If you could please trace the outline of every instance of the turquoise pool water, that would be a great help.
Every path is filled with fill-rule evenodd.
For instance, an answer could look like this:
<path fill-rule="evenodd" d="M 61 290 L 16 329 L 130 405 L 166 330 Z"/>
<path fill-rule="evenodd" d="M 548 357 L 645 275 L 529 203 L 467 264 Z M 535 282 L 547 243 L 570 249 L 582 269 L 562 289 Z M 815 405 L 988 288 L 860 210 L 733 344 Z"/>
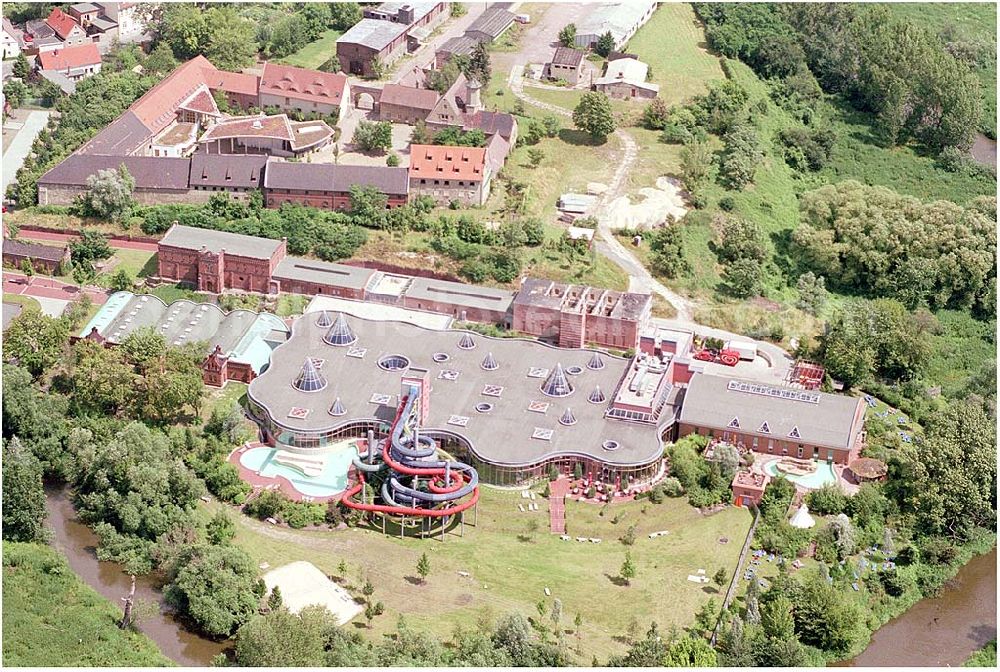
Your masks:
<path fill-rule="evenodd" d="M 817 462 L 813 461 L 817 466 L 817 470 L 813 473 L 807 476 L 801 476 L 789 474 L 782 474 L 787 478 L 794 483 L 808 489 L 819 489 L 825 485 L 836 482 L 837 478 L 832 465 L 825 462 Z M 764 467 L 765 472 L 773 477 L 777 476 L 780 472 L 777 469 L 777 459 L 767 463 Z"/>
<path fill-rule="evenodd" d="M 353 458 L 357 453 L 353 446 L 348 445 L 326 454 L 309 456 L 325 460 L 323 471 L 319 476 L 310 477 L 293 468 L 272 461 L 278 449 L 267 447 L 258 447 L 248 450 L 240 455 L 240 463 L 245 467 L 268 477 L 282 476 L 291 482 L 296 490 L 306 496 L 317 497 L 329 496 L 345 490 L 348 484 L 348 472 Z"/>

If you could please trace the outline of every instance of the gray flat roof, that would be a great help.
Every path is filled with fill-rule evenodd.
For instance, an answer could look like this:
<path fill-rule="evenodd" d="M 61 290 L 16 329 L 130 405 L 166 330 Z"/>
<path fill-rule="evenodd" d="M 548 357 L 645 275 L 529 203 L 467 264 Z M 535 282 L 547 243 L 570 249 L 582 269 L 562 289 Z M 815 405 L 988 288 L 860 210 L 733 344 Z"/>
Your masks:
<path fill-rule="evenodd" d="M 283 241 L 181 225 L 174 225 L 161 240 L 159 244 L 190 250 L 199 250 L 203 247 L 216 254 L 224 249 L 227 254 L 258 259 L 270 259 Z"/>
<path fill-rule="evenodd" d="M 515 15 L 511 12 L 505 9 L 497 7 L 491 7 L 487 9 L 468 26 L 465 33 L 474 32 L 481 32 L 495 39 L 514 23 L 515 19 Z"/>
<path fill-rule="evenodd" d="M 339 43 L 350 43 L 365 46 L 380 51 L 405 32 L 410 27 L 406 24 L 368 18 L 364 18 L 335 41 Z"/>
<path fill-rule="evenodd" d="M 278 279 L 286 278 L 356 289 L 363 289 L 375 271 L 370 269 L 306 258 L 289 256 L 280 261 L 273 274 Z"/>
<path fill-rule="evenodd" d="M 680 415 L 680 422 L 699 426 L 726 430 L 736 418 L 738 426 L 731 429 L 742 433 L 780 440 L 844 449 L 848 449 L 853 445 L 854 437 L 852 431 L 859 401 L 856 397 L 813 392 L 727 377 L 694 373 L 685 393 Z M 791 393 L 810 395 L 817 403 L 791 397 Z M 773 390 L 786 392 L 786 397 L 766 393 Z M 794 427 L 798 429 L 799 438 L 790 435 Z M 760 431 L 766 421 L 769 432 Z M 731 382 L 738 386 L 743 389 L 730 389 Z"/>
<path fill-rule="evenodd" d="M 422 277 L 414 277 L 404 295 L 412 299 L 423 299 L 439 301 L 447 301 L 456 305 L 493 310 L 508 310 L 513 302 L 514 298 L 514 292 L 507 290 Z"/>
<path fill-rule="evenodd" d="M 525 339 L 495 339 L 472 333 L 476 348 L 466 351 L 456 346 L 464 331 L 427 329 L 399 322 L 370 321 L 350 316 L 346 318 L 357 337 L 356 348 L 366 348 L 363 358 L 348 356 L 349 347 L 333 347 L 322 340 L 327 329 L 316 325 L 316 315 L 308 315 L 293 323 L 291 339 L 274 350 L 269 368 L 249 386 L 250 397 L 268 411 L 273 421 L 293 431 L 324 431 L 362 420 L 392 421 L 401 389 L 402 371 L 385 371 L 376 364 L 383 355 L 398 354 L 409 358 L 411 366 L 428 370 L 431 381 L 429 416 L 424 428 L 465 438 L 479 457 L 494 464 L 529 465 L 556 455 L 585 455 L 605 463 L 624 466 L 651 464 L 663 456 L 657 427 L 604 418 L 607 403 L 591 404 L 586 398 L 597 384 L 610 397 L 630 360 L 604 355 L 606 366 L 598 372 L 585 368 L 593 353 L 585 349 L 564 349 Z M 569 397 L 551 398 L 539 391 L 544 379 L 528 376 L 530 367 L 552 369 L 558 364 L 581 367 L 580 375 L 567 375 L 575 389 Z M 324 360 L 319 369 L 329 382 L 322 391 L 305 393 L 291 386 L 307 357 Z M 327 411 L 339 395 L 348 415 L 337 419 Z M 578 423 L 567 427 L 558 422 L 567 406 L 574 412 Z M 500 368 L 485 372 L 479 364 L 491 352 Z M 552 430 L 551 440 L 531 438 L 535 429 Z M 483 394 L 486 384 L 503 388 L 500 397 Z M 291 408 L 307 409 L 306 418 L 288 418 Z M 479 402 L 493 403 L 492 411 L 483 414 L 474 409 Z M 603 441 L 616 440 L 621 446 L 612 452 L 602 448 Z M 550 404 L 543 412 L 528 410 L 532 401 Z M 389 403 L 372 403 L 373 394 L 391 395 Z M 467 417 L 465 427 L 449 423 L 453 415 Z M 432 360 L 433 353 L 446 353 L 450 359 L 440 364 Z M 456 380 L 440 377 L 443 370 L 458 371 Z"/>

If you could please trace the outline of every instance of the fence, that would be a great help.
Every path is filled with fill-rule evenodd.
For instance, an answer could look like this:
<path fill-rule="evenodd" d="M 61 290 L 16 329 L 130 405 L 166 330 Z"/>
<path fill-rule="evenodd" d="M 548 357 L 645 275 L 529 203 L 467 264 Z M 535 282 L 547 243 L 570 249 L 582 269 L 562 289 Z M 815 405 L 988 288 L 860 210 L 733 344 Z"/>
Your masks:
<path fill-rule="evenodd" d="M 739 584 L 740 570 L 743 566 L 750 548 L 760 516 L 759 510 L 755 508 L 755 514 L 754 519 L 748 532 L 735 569 L 720 612 L 719 618 L 713 631 L 711 639 L 711 643 L 713 647 L 715 646 L 719 630 L 722 623 L 722 619 L 735 594 L 737 588 Z"/>

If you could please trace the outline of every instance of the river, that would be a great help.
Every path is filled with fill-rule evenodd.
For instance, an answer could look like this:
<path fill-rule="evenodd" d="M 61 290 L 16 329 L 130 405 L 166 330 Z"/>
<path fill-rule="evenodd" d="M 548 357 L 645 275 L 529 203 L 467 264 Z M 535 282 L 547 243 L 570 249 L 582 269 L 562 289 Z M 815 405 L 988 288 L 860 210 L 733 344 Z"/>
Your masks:
<path fill-rule="evenodd" d="M 971 155 L 979 163 L 997 168 L 997 141 L 990 138 L 981 133 L 977 133 L 971 149 Z"/>
<path fill-rule="evenodd" d="M 959 666 L 976 650 L 997 637 L 997 553 L 995 548 L 988 553 L 974 558 L 962 568 L 954 578 L 946 583 L 938 597 L 923 599 L 897 618 L 893 619 L 874 633 L 867 649 L 855 658 L 836 664 L 846 666 Z"/>
<path fill-rule="evenodd" d="M 67 489 L 49 488 L 47 494 L 48 525 L 54 532 L 52 545 L 66 557 L 69 565 L 82 580 L 116 605 L 121 605 L 121 599 L 129 593 L 130 579 L 118 564 L 98 561 L 96 557 L 97 538 L 90 528 L 78 521 Z M 156 643 L 162 653 L 181 666 L 208 666 L 213 657 L 225 649 L 226 644 L 202 638 L 183 628 L 163 603 L 163 595 L 150 577 L 138 577 L 136 584 L 136 601 L 159 605 L 157 609 L 147 609 L 139 625 L 140 630 Z"/>

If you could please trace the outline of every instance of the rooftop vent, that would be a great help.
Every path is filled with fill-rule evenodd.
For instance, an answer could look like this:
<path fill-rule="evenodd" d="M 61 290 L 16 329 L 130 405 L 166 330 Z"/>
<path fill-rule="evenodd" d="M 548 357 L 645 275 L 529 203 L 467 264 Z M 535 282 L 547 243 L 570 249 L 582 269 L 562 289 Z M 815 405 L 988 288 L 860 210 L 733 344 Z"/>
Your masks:
<path fill-rule="evenodd" d="M 559 362 L 546 379 L 540 388 L 543 394 L 552 397 L 563 397 L 568 396 L 573 393 L 573 388 L 569 382 L 563 369 Z"/>
<path fill-rule="evenodd" d="M 560 424 L 567 426 L 575 425 L 578 422 L 571 408 L 567 407 L 562 415 L 559 420 Z"/>
<path fill-rule="evenodd" d="M 311 358 L 306 359 L 299 373 L 293 383 L 293 387 L 298 390 L 305 392 L 316 392 L 325 388 L 327 384 L 326 378 L 319 372 Z"/>
<path fill-rule="evenodd" d="M 354 344 L 358 340 L 346 319 L 344 313 L 338 313 L 334 322 L 324 337 L 324 341 L 330 345 L 339 346 L 345 346 Z"/>
<path fill-rule="evenodd" d="M 593 370 L 600 370 L 605 367 L 605 363 L 603 359 L 598 352 L 594 352 L 590 360 L 587 364 L 587 368 Z"/>
<path fill-rule="evenodd" d="M 499 368 L 498 364 L 491 351 L 486 356 L 481 363 L 481 368 L 490 371 L 495 370 Z"/>
<path fill-rule="evenodd" d="M 329 414 L 336 417 L 346 415 L 347 411 L 341 401 L 341 398 L 338 396 L 333 404 L 329 410 Z"/>
<path fill-rule="evenodd" d="M 465 350 L 470 350 L 475 348 L 476 344 L 472 336 L 468 333 L 464 333 L 460 339 L 458 343 L 458 348 Z"/>
<path fill-rule="evenodd" d="M 256 119 L 252 122 L 251 127 L 254 129 L 261 129 L 263 125 L 262 124 L 261 120 L 257 119 Z"/>
<path fill-rule="evenodd" d="M 327 310 L 323 310 L 320 314 L 316 321 L 316 325 L 323 328 L 330 327 L 333 323 L 333 319 Z"/>
<path fill-rule="evenodd" d="M 591 403 L 598 404 L 603 403 L 607 400 L 605 396 L 599 385 L 594 387 L 594 390 L 589 394 L 588 401 Z"/>
<path fill-rule="evenodd" d="M 377 361 L 377 365 L 384 370 L 389 371 L 399 371 L 407 369 L 410 364 L 410 360 L 406 356 L 395 354 L 391 354 L 382 357 Z"/>

